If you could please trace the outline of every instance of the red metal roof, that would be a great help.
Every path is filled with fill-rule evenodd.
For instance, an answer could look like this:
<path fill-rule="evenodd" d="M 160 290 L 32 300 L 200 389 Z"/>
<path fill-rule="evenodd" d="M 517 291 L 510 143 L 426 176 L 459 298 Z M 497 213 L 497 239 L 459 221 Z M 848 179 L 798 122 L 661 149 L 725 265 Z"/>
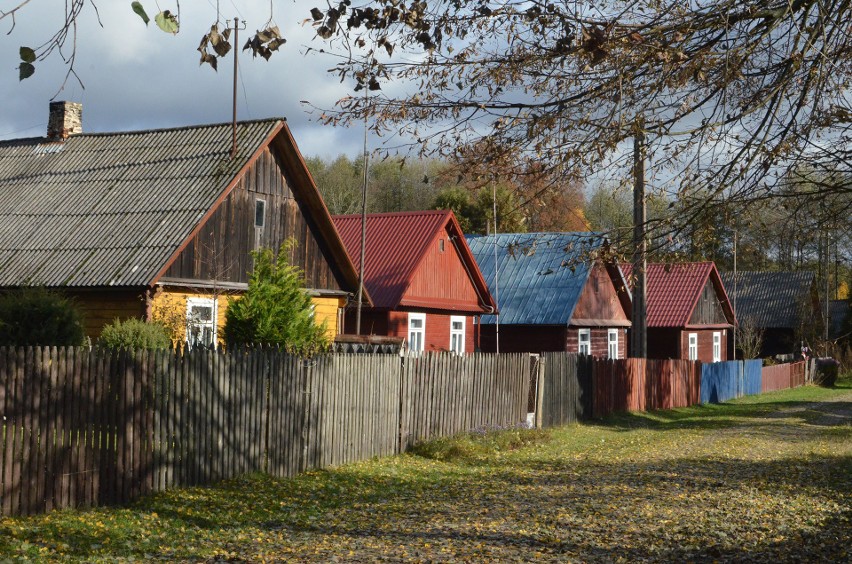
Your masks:
<path fill-rule="evenodd" d="M 495 306 L 454 214 L 447 210 L 431 210 L 410 212 L 367 214 L 366 254 L 364 280 L 373 304 L 377 308 L 395 309 L 399 306 L 427 251 L 439 236 L 450 234 L 474 286 L 482 301 L 483 311 Z M 356 270 L 360 271 L 361 215 L 333 215 L 334 222 Z"/>
<path fill-rule="evenodd" d="M 646 274 L 647 302 L 647 327 L 684 327 L 688 324 L 703 289 L 710 280 L 716 287 L 727 316 L 733 317 L 727 297 L 714 263 L 709 262 L 664 264 L 660 263 L 648 264 Z M 633 287 L 631 263 L 620 265 L 631 287 Z"/>

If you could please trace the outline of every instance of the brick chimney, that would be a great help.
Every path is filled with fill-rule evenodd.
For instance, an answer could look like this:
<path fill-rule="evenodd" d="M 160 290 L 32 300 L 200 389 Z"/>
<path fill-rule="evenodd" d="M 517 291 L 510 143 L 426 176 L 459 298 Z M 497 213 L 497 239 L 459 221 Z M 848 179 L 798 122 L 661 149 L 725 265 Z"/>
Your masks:
<path fill-rule="evenodd" d="M 49 118 L 47 132 L 47 137 L 52 140 L 63 140 L 72 135 L 82 133 L 82 104 L 73 102 L 57 101 L 49 104 Z"/>

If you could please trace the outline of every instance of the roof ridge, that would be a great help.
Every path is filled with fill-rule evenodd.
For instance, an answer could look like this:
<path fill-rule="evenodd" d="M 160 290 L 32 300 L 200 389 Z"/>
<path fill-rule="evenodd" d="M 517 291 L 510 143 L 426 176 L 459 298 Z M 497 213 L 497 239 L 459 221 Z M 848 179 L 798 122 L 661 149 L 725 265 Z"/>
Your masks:
<path fill-rule="evenodd" d="M 103 137 L 129 135 L 140 135 L 153 133 L 195 130 L 228 126 L 232 126 L 232 122 L 221 122 L 219 123 L 214 123 L 168 127 L 120 131 L 92 132 L 84 132 L 70 136 L 69 138 L 96 137 Z M 248 125 L 262 123 L 274 123 L 287 121 L 285 117 L 272 117 L 270 118 L 262 118 L 250 120 L 239 120 L 236 125 Z M 35 137 L 31 138 L 20 138 L 20 140 L 26 139 L 41 140 L 50 142 L 57 141 L 44 137 Z"/>
<path fill-rule="evenodd" d="M 365 214 L 368 218 L 375 217 L 398 217 L 422 215 L 448 215 L 452 213 L 452 210 L 409 210 L 411 211 L 389 212 L 374 212 Z M 333 218 L 339 218 L 344 219 L 356 217 L 358 218 L 362 217 L 360 213 L 353 213 L 351 214 L 333 214 Z"/>

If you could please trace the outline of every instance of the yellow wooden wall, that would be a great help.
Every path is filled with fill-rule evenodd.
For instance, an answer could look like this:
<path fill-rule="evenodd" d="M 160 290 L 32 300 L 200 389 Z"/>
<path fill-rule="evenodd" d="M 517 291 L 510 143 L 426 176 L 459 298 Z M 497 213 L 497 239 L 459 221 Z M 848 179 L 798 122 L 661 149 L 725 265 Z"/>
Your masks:
<path fill-rule="evenodd" d="M 122 290 L 84 290 L 70 291 L 63 292 L 78 305 L 83 315 L 84 330 L 87 335 L 94 343 L 100 335 L 104 326 L 112 323 L 115 319 L 126 320 L 130 318 L 143 318 L 145 314 L 145 298 L 144 293 L 138 291 Z"/>
<path fill-rule="evenodd" d="M 173 331 L 173 335 L 177 335 L 179 343 L 185 341 L 186 335 L 186 310 L 188 298 L 204 298 L 211 299 L 215 296 L 211 293 L 202 293 L 186 289 L 172 288 L 168 288 L 159 290 L 152 301 L 151 316 L 153 320 L 162 322 Z M 338 309 L 345 307 L 346 302 L 344 297 L 324 297 L 313 296 L 315 318 L 318 324 L 326 323 L 328 338 L 332 340 L 343 330 L 338 325 Z M 231 300 L 240 299 L 238 294 L 223 294 L 217 295 L 217 339 L 221 345 L 226 310 Z"/>

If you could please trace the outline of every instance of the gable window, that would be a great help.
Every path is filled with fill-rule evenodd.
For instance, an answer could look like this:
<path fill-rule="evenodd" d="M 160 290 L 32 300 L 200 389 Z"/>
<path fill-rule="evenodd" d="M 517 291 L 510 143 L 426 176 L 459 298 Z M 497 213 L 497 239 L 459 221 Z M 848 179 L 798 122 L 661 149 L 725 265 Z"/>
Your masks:
<path fill-rule="evenodd" d="M 263 228 L 265 224 L 265 206 L 266 202 L 262 199 L 256 199 L 255 204 L 255 228 Z"/>
<path fill-rule="evenodd" d="M 619 359 L 619 329 L 608 329 L 608 359 Z"/>
<path fill-rule="evenodd" d="M 409 351 L 419 353 L 424 351 L 425 331 L 425 313 L 408 313 L 408 335 Z"/>
<path fill-rule="evenodd" d="M 721 362 L 721 332 L 713 332 L 713 362 Z"/>
<path fill-rule="evenodd" d="M 459 354 L 463 354 L 465 351 L 465 322 L 466 320 L 464 316 L 450 316 L 450 351 Z"/>
<path fill-rule="evenodd" d="M 187 345 L 191 348 L 199 347 L 206 348 L 215 348 L 216 344 L 216 300 L 209 298 L 187 298 L 186 321 L 186 337 Z"/>
<path fill-rule="evenodd" d="M 578 329 L 578 353 L 584 355 L 591 355 L 591 340 L 590 331 L 589 327 L 584 329 Z"/>
<path fill-rule="evenodd" d="M 688 333 L 688 360 L 698 360 L 698 352 L 697 333 Z"/>

